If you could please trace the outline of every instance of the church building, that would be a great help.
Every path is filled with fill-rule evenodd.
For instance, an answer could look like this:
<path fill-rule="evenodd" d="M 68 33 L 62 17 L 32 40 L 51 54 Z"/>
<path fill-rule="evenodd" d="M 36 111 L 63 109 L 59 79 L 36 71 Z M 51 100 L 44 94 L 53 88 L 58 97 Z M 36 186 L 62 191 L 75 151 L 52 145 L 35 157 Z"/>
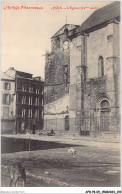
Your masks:
<path fill-rule="evenodd" d="M 46 52 L 45 76 L 44 99 L 44 130 L 50 131 L 52 128 L 56 134 L 74 133 L 79 133 L 83 135 L 88 135 L 93 132 L 113 133 L 119 132 L 120 128 L 120 76 L 120 44 L 119 46 L 120 39 L 119 35 L 120 21 L 120 2 L 117 1 L 95 11 L 79 26 L 78 25 L 66 24 L 57 32 L 51 37 L 51 52 Z"/>

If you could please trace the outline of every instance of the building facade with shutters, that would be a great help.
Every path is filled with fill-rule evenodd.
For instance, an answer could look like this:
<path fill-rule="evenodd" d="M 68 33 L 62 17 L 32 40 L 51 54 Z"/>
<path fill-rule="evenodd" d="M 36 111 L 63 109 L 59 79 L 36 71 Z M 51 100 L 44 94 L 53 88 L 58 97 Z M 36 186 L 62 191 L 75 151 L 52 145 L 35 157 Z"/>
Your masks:
<path fill-rule="evenodd" d="M 51 53 L 46 53 L 45 80 L 45 122 L 45 129 L 54 129 L 55 132 L 60 133 L 75 133 L 88 134 L 96 132 L 100 132 L 107 133 L 120 131 L 120 43 L 119 31 L 120 25 L 120 2 L 115 2 L 95 11 L 79 26 L 74 26 L 74 28 L 69 28 L 70 24 L 67 24 L 58 31 L 51 39 L 53 45 Z M 52 80 L 49 83 L 47 75 L 50 74 Z M 46 98 L 48 93 L 48 99 Z"/>
<path fill-rule="evenodd" d="M 16 110 L 15 107 L 16 103 L 15 90 L 15 80 L 14 78 L 10 76 L 5 73 L 2 72 L 1 75 L 1 95 L 2 93 L 1 98 L 1 133 L 13 133 L 14 130 L 15 132 L 15 121 L 16 119 L 15 114 L 16 116 L 15 111 Z"/>
<path fill-rule="evenodd" d="M 43 128 L 43 102 L 44 94 L 43 96 L 44 88 L 44 83 L 41 79 L 41 77 L 32 77 L 32 74 L 27 73 L 15 70 L 12 66 L 12 68 L 10 68 L 4 73 L 3 74 L 11 78 L 11 82 L 7 80 L 9 79 L 4 80 L 2 77 L 2 86 L 3 84 L 2 95 L 3 100 L 2 103 L 2 116 L 4 116 L 4 122 L 2 125 L 2 133 L 13 133 L 24 133 L 27 131 L 31 133 L 35 133 L 36 131 L 44 129 Z M 8 124 L 8 120 L 10 120 L 10 118 L 13 119 L 13 123 L 9 127 Z M 11 114 L 12 114 L 13 112 L 13 118 Z"/>

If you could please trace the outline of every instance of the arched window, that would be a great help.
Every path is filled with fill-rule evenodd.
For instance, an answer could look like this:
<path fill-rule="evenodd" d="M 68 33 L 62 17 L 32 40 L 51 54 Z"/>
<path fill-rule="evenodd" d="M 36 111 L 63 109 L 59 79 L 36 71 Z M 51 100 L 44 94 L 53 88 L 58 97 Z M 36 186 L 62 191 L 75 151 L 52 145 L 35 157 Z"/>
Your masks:
<path fill-rule="evenodd" d="M 68 30 L 67 27 L 64 31 L 65 36 L 68 37 Z"/>
<path fill-rule="evenodd" d="M 107 100 L 103 100 L 101 103 L 101 108 L 109 108 L 110 106 L 108 101 Z"/>
<path fill-rule="evenodd" d="M 98 60 L 98 77 L 100 77 L 104 76 L 104 64 L 103 57 L 101 55 Z"/>

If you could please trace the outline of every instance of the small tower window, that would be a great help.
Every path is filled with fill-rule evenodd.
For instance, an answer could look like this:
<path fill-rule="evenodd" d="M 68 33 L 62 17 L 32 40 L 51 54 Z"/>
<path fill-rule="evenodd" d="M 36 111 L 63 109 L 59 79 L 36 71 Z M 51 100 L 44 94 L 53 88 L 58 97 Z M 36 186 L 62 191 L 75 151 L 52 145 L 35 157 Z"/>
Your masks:
<path fill-rule="evenodd" d="M 67 27 L 64 31 L 65 36 L 68 37 L 68 30 Z"/>
<path fill-rule="evenodd" d="M 101 55 L 98 59 L 98 77 L 100 77 L 104 76 L 104 64 L 103 57 Z"/>
<path fill-rule="evenodd" d="M 60 38 L 58 37 L 57 36 L 56 43 L 57 48 L 60 48 Z"/>

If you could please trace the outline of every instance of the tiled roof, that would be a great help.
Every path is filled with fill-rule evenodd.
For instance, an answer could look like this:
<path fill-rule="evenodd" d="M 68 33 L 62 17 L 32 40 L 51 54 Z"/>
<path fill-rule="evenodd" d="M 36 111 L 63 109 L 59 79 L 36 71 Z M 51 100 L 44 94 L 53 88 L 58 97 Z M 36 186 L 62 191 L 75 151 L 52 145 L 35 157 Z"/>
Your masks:
<path fill-rule="evenodd" d="M 118 19 L 120 16 L 120 1 L 115 1 L 115 2 L 101 8 L 92 13 L 81 25 L 77 30 L 78 34 L 80 32 L 88 32 L 86 31 L 90 32 L 90 30 L 94 31 L 95 27 L 101 24 L 103 24 L 111 20 L 112 19 Z"/>

